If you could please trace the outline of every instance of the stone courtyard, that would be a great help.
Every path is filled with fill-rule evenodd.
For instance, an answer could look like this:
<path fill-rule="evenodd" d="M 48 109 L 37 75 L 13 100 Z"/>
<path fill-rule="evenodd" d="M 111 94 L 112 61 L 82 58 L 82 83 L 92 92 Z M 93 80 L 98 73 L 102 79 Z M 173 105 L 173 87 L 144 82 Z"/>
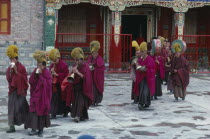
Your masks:
<path fill-rule="evenodd" d="M 75 124 L 71 117 L 64 118 L 59 116 L 56 120 L 51 120 L 51 127 L 44 130 L 43 138 L 62 139 L 75 139 L 81 135 L 88 134 L 93 136 L 97 139 L 174 139 L 206 139 L 210 138 L 210 77 L 207 75 L 191 75 L 190 84 L 187 89 L 187 96 L 185 101 L 173 102 L 174 97 L 166 90 L 166 86 L 163 84 L 163 96 L 157 100 L 153 101 L 149 109 L 142 111 L 138 111 L 137 104 L 133 104 L 130 99 L 131 81 L 128 74 L 107 74 L 105 81 L 105 89 L 103 102 L 97 107 L 91 107 L 89 110 L 89 120 Z M 10 134 L 6 134 L 5 132 L 7 128 L 7 83 L 3 74 L 0 78 L 0 135 L 2 139 L 35 139 L 41 137 L 33 136 L 28 136 L 29 129 L 25 131 L 24 126 L 16 127 L 16 133 Z M 29 100 L 29 94 L 26 99 Z"/>

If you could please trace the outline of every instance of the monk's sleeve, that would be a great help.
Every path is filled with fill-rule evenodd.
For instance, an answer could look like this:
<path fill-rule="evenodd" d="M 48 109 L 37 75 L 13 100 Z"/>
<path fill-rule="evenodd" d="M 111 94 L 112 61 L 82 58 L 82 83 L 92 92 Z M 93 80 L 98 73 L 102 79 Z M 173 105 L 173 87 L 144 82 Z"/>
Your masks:
<path fill-rule="evenodd" d="M 165 70 L 164 61 L 163 57 L 159 59 L 160 73 L 160 78 L 163 79 L 165 78 Z"/>
<path fill-rule="evenodd" d="M 69 77 L 66 77 L 63 81 L 61 85 L 62 95 L 61 93 L 62 100 L 66 102 L 66 106 L 70 106 L 70 105 L 74 100 L 74 95 L 73 84 L 72 83 L 68 83 L 70 82 L 66 79 Z"/>
<path fill-rule="evenodd" d="M 44 75 L 40 74 L 38 78 L 36 86 L 34 88 L 33 92 L 33 96 L 34 98 L 38 98 L 38 100 L 35 99 L 35 100 L 38 105 L 35 106 L 37 106 L 36 111 L 37 115 L 46 115 L 50 110 L 50 104 L 52 92 L 52 80 L 50 76 L 50 73 L 44 73 L 48 75 Z"/>
<path fill-rule="evenodd" d="M 183 66 L 182 68 L 178 69 L 178 71 L 177 71 L 180 78 L 182 82 L 183 87 L 185 90 L 189 83 L 189 73 L 190 69 L 188 61 L 184 58 L 180 59 L 182 60 Z"/>
<path fill-rule="evenodd" d="M 155 92 L 155 71 L 156 73 L 155 68 L 155 63 L 153 59 L 151 58 L 148 60 L 146 74 L 147 72 L 146 76 L 147 74 L 147 80 L 151 95 L 153 96 Z"/>
<path fill-rule="evenodd" d="M 68 65 L 64 63 L 61 68 L 62 68 L 62 72 L 56 74 L 58 74 L 58 79 L 59 83 L 63 83 L 62 82 L 66 77 L 69 73 Z"/>
<path fill-rule="evenodd" d="M 85 68 L 86 68 L 84 73 L 82 73 L 83 75 L 83 88 L 84 94 L 87 98 L 88 96 L 89 101 L 89 105 L 92 104 L 93 98 L 93 86 L 92 75 L 88 65 L 86 65 Z"/>
<path fill-rule="evenodd" d="M 18 72 L 15 74 L 14 75 L 12 79 L 11 86 L 17 89 L 17 94 L 22 96 L 26 96 L 28 87 L 27 73 L 25 67 L 21 65 L 18 67 Z"/>

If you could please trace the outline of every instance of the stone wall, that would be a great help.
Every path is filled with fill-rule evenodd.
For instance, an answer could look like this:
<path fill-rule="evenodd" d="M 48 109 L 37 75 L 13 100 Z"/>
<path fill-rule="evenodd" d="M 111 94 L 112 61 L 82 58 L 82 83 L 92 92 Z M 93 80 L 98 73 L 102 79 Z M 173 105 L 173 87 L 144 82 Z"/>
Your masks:
<path fill-rule="evenodd" d="M 44 12 L 44 0 L 11 0 L 11 34 L 9 35 L 0 35 L 0 72 L 5 72 L 5 70 L 9 63 L 9 59 L 7 58 L 5 54 L 6 48 L 8 45 L 14 44 L 18 46 L 19 48 L 19 58 L 22 63 L 27 67 L 27 71 L 30 72 L 32 68 L 34 68 L 35 61 L 33 60 L 32 55 L 36 49 L 42 49 L 43 47 L 42 43 L 43 44 Z"/>

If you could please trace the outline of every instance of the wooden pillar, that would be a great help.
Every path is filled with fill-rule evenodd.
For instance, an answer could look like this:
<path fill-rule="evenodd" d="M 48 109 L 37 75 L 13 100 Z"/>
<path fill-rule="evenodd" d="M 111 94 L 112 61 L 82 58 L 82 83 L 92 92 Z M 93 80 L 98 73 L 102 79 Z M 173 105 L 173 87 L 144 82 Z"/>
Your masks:
<path fill-rule="evenodd" d="M 111 43 L 109 53 L 110 51 L 109 64 L 110 62 L 109 67 L 109 69 L 112 70 L 121 70 L 121 61 L 122 55 L 121 40 L 121 36 L 116 34 L 122 34 L 121 33 L 121 12 L 119 11 L 112 11 L 112 34 L 114 34 L 116 35 L 112 35 Z"/>
<path fill-rule="evenodd" d="M 174 16 L 175 24 L 175 31 L 176 39 L 184 40 L 183 39 L 183 37 L 178 35 L 184 35 L 184 28 L 185 16 L 185 12 L 177 12 L 177 14 L 176 12 Z"/>

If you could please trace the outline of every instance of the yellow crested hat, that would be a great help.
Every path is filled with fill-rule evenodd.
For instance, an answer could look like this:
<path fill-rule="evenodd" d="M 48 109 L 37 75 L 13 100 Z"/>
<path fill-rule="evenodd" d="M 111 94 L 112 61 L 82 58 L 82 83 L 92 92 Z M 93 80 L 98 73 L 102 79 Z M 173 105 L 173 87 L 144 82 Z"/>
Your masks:
<path fill-rule="evenodd" d="M 173 47 L 175 50 L 175 52 L 181 52 L 181 47 L 179 43 L 175 43 L 173 46 Z"/>
<path fill-rule="evenodd" d="M 33 55 L 34 59 L 37 60 L 38 63 L 41 63 L 45 61 L 46 63 L 46 53 L 43 51 L 37 50 Z"/>
<path fill-rule="evenodd" d="M 83 58 L 84 60 L 84 54 L 83 50 L 79 47 L 75 48 L 74 48 L 71 53 L 71 55 L 74 59 L 78 59 Z"/>
<path fill-rule="evenodd" d="M 90 44 L 90 49 L 91 53 L 94 52 L 98 52 L 100 48 L 100 43 L 97 41 L 92 41 Z"/>
<path fill-rule="evenodd" d="M 136 41 L 132 41 L 132 47 L 135 47 L 135 50 L 138 51 L 140 50 L 140 48 L 137 42 Z"/>
<path fill-rule="evenodd" d="M 14 58 L 18 56 L 18 47 L 15 45 L 12 45 L 8 46 L 8 47 L 6 51 L 6 55 L 10 58 Z"/>
<path fill-rule="evenodd" d="M 51 49 L 49 53 L 49 59 L 52 61 L 54 61 L 58 58 L 60 58 L 60 53 L 58 49 Z"/>
<path fill-rule="evenodd" d="M 146 51 L 147 49 L 147 43 L 146 42 L 142 42 L 140 45 L 140 51 Z"/>
<path fill-rule="evenodd" d="M 160 39 L 161 41 L 162 46 L 165 40 L 164 36 L 163 38 L 162 36 Z"/>

